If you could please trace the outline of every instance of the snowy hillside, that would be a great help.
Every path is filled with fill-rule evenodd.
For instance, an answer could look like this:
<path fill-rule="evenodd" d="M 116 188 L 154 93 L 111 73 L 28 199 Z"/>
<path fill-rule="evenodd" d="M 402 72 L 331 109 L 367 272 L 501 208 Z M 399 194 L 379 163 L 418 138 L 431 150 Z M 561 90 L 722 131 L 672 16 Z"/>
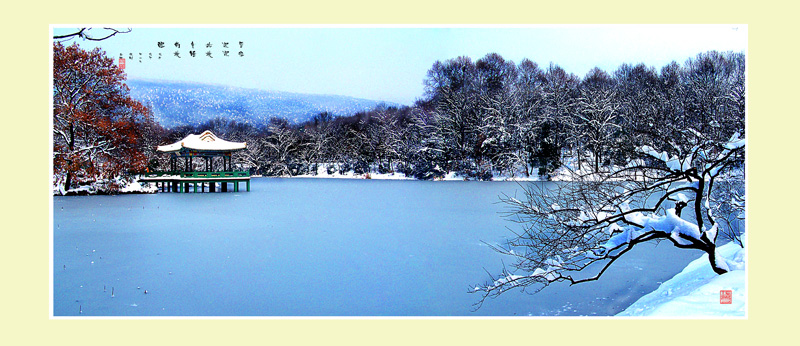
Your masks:
<path fill-rule="evenodd" d="M 183 125 L 195 125 L 219 117 L 251 124 L 264 124 L 272 117 L 285 118 L 294 123 L 301 123 L 322 112 L 327 112 L 341 116 L 350 116 L 360 111 L 369 110 L 382 103 L 392 106 L 397 105 L 379 101 L 353 98 L 344 96 L 305 94 L 231 87 L 196 83 L 163 81 L 128 80 L 127 84 L 133 98 L 152 108 L 155 118 L 162 126 L 169 127 Z"/>
<path fill-rule="evenodd" d="M 747 297 L 745 265 L 746 249 L 734 243 L 729 243 L 716 249 L 722 257 L 726 258 L 731 271 L 722 275 L 715 274 L 709 265 L 707 255 L 692 262 L 680 273 L 671 279 L 661 284 L 657 290 L 641 298 L 617 316 L 679 317 L 727 317 L 731 316 L 742 317 L 746 316 Z M 729 304 L 722 304 L 720 295 L 723 290 L 732 290 L 732 298 Z"/>

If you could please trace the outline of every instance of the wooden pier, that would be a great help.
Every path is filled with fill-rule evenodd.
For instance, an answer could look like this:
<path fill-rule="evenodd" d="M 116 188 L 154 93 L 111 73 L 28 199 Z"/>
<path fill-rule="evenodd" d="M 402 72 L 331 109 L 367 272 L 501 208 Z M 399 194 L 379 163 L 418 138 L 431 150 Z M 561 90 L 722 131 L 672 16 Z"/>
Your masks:
<path fill-rule="evenodd" d="M 248 172 L 242 171 L 194 171 L 192 172 L 158 172 L 146 173 L 143 177 L 138 180 L 141 182 L 154 183 L 160 192 L 174 192 L 178 193 L 201 192 L 209 191 L 207 192 L 229 192 L 228 184 L 232 184 L 232 192 L 240 192 L 240 182 L 246 183 L 246 191 L 250 192 L 250 176 Z"/>

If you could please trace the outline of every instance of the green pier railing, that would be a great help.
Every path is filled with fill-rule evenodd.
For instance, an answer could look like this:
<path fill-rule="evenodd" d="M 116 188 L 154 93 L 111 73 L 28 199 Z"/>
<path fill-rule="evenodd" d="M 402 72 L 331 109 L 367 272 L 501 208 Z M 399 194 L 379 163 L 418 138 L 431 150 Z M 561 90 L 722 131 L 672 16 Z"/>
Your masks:
<path fill-rule="evenodd" d="M 246 171 L 187 171 L 157 171 L 155 172 L 149 172 L 144 174 L 144 178 L 158 178 L 166 176 L 177 176 L 181 178 L 237 178 L 248 177 L 251 175 Z"/>

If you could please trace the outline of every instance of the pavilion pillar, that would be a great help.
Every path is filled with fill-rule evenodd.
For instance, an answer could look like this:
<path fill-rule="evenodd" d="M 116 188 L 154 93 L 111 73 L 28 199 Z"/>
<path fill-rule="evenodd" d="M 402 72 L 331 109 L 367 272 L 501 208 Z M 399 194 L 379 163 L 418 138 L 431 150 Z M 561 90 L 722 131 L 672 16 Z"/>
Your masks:
<path fill-rule="evenodd" d="M 209 192 L 215 192 L 216 188 L 216 182 L 212 181 L 210 182 L 209 183 Z"/>
<path fill-rule="evenodd" d="M 227 192 L 227 185 L 228 185 L 227 181 L 222 181 L 224 182 L 220 182 L 221 186 L 221 192 Z"/>
<path fill-rule="evenodd" d="M 246 186 L 247 192 L 250 192 L 250 180 L 248 180 L 250 179 L 246 180 Z"/>

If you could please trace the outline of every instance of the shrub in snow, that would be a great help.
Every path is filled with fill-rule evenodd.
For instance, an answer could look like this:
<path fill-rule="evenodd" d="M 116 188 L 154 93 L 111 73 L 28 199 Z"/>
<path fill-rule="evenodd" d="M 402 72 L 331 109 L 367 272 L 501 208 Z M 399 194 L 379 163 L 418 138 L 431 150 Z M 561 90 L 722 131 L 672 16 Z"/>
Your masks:
<path fill-rule="evenodd" d="M 352 170 L 352 164 L 347 160 L 344 161 L 338 165 L 338 173 L 341 175 L 343 175 Z"/>
<path fill-rule="evenodd" d="M 421 180 L 432 180 L 441 177 L 443 177 L 445 173 L 439 166 L 427 161 L 421 161 L 414 164 L 411 174 L 414 178 Z"/>
<path fill-rule="evenodd" d="M 358 159 L 360 160 L 356 160 L 353 164 L 352 169 L 355 174 L 364 174 L 369 172 L 370 170 L 369 165 L 366 161 L 362 160 Z"/>
<path fill-rule="evenodd" d="M 469 180 L 491 181 L 493 177 L 491 170 L 486 167 L 479 165 L 472 161 L 461 161 L 454 166 L 456 166 L 454 170 L 457 175 L 464 177 Z"/>
<path fill-rule="evenodd" d="M 413 170 L 411 166 L 411 165 L 402 162 L 398 164 L 397 163 L 396 172 L 397 172 L 402 174 L 406 176 L 413 176 Z"/>
<path fill-rule="evenodd" d="M 534 287 L 539 290 L 554 282 L 563 281 L 575 284 L 599 279 L 610 265 L 636 245 L 644 242 L 666 240 L 681 248 L 699 249 L 708 254 L 708 263 L 715 273 L 722 274 L 731 270 L 716 251 L 716 241 L 719 233 L 730 233 L 730 222 L 718 222 L 732 215 L 743 218 L 744 201 L 741 190 L 726 188 L 727 194 L 715 194 L 718 178 L 730 176 L 731 171 L 743 168 L 745 142 L 736 134 L 727 142 L 704 141 L 697 144 L 685 153 L 677 146 L 672 154 L 643 146 L 638 152 L 644 157 L 606 173 L 594 173 L 590 176 L 573 176 L 570 181 L 554 185 L 534 184 L 524 188 L 524 198 L 505 196 L 501 200 L 511 207 L 508 216 L 524 228 L 504 247 L 492 247 L 497 251 L 514 258 L 511 271 L 505 270 L 475 290 L 483 293 L 479 306 L 485 298 L 495 296 L 514 288 Z M 724 208 L 719 206 L 725 203 L 732 205 Z"/>

